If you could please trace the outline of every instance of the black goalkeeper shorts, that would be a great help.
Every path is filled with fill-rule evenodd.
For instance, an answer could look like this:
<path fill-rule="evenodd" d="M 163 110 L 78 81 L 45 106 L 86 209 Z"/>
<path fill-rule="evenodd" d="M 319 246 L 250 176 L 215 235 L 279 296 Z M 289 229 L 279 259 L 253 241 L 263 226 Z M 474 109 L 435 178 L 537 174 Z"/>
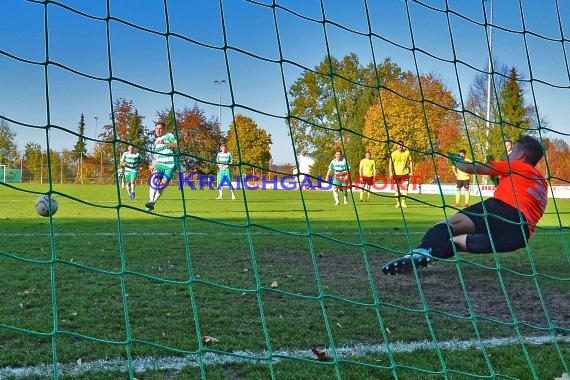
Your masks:
<path fill-rule="evenodd" d="M 470 218 L 475 223 L 475 233 L 467 235 L 466 245 L 468 252 L 475 253 L 489 253 L 493 252 L 492 240 L 496 252 L 510 252 L 525 247 L 530 236 L 528 225 L 524 216 L 517 208 L 513 207 L 502 201 L 495 198 L 489 198 L 484 201 L 468 207 L 459 212 Z"/>

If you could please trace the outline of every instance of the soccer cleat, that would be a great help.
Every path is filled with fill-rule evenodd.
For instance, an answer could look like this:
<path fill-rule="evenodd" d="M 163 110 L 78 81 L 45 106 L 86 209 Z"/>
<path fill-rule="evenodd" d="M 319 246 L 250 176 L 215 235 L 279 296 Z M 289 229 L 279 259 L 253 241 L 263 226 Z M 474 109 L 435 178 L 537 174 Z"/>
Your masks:
<path fill-rule="evenodd" d="M 466 208 L 469 206 L 467 203 L 466 204 L 465 203 L 463 207 Z"/>
<path fill-rule="evenodd" d="M 236 199 L 235 195 L 232 194 L 232 200 L 235 200 Z"/>
<path fill-rule="evenodd" d="M 336 201 L 335 204 L 335 206 L 338 206 L 339 205 L 339 201 Z"/>
<path fill-rule="evenodd" d="M 145 204 L 146 210 L 146 211 L 150 211 L 149 212 L 154 210 L 154 202 L 148 202 Z"/>
<path fill-rule="evenodd" d="M 383 269 L 383 273 L 386 275 L 405 274 L 411 272 L 415 263 L 416 268 L 417 268 L 430 266 L 433 261 L 433 257 L 430 255 L 431 249 L 415 248 L 412 253 L 399 258 L 395 259 L 384 265 Z"/>
<path fill-rule="evenodd" d="M 132 198 L 130 199 L 134 200 L 135 198 L 135 192 L 132 192 L 131 194 Z"/>
<path fill-rule="evenodd" d="M 459 203 L 454 203 L 453 206 L 455 207 L 459 207 Z"/>
<path fill-rule="evenodd" d="M 345 198 L 344 203 L 345 206 L 346 204 L 347 206 L 348 202 Z"/>
<path fill-rule="evenodd" d="M 407 204 L 404 202 L 402 202 L 401 207 L 403 208 L 407 208 Z"/>
<path fill-rule="evenodd" d="M 219 196 L 216 198 L 214 199 L 218 200 L 223 199 L 223 196 L 219 195 L 221 196 Z"/>
<path fill-rule="evenodd" d="M 400 204 L 398 203 L 393 207 L 398 208 L 400 207 Z"/>

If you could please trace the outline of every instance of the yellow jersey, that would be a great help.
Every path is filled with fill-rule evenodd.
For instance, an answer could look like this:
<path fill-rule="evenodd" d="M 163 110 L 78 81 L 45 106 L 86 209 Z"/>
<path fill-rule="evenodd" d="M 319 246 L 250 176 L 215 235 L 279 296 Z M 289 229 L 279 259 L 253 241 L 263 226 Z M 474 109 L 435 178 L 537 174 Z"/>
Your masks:
<path fill-rule="evenodd" d="M 406 150 L 402 151 L 398 150 L 394 150 L 391 155 L 391 160 L 393 165 L 394 175 L 405 175 L 410 174 L 410 164 L 411 158 L 410 151 Z"/>
<path fill-rule="evenodd" d="M 374 176 L 375 168 L 375 161 L 372 159 L 370 159 L 365 158 L 360 161 L 360 171 L 361 175 L 366 177 L 370 177 Z"/>
<path fill-rule="evenodd" d="M 454 174 L 456 175 L 456 179 L 459 180 L 469 180 L 471 179 L 471 175 L 467 173 L 462 171 L 459 169 L 454 165 Z M 471 160 L 464 158 L 464 161 L 467 162 L 471 162 Z"/>

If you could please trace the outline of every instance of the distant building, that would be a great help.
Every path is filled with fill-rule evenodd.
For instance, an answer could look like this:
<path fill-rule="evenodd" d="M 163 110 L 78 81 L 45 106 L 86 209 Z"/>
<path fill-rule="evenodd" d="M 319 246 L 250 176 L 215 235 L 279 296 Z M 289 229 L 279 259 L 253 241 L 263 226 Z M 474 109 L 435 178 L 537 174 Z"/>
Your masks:
<path fill-rule="evenodd" d="M 298 159 L 299 167 L 299 172 L 302 173 L 308 174 L 310 172 L 310 168 L 311 168 L 315 161 L 314 157 L 311 155 L 300 155 L 296 158 Z"/>

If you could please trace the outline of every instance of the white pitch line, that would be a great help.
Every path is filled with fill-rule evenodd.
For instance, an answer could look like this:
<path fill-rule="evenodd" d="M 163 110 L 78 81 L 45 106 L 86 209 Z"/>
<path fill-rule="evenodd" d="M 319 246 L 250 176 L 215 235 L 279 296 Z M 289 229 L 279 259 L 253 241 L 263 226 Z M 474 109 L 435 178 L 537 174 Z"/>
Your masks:
<path fill-rule="evenodd" d="M 194 356 L 177 357 L 173 356 L 163 357 L 142 357 L 131 360 L 135 373 L 143 373 L 149 371 L 178 371 L 186 367 L 199 367 L 198 357 Z M 128 362 L 124 359 L 116 359 L 106 360 L 102 359 L 90 362 L 62 364 L 58 365 L 58 375 L 77 375 L 92 371 L 102 372 L 111 371 L 128 372 Z M 257 363 L 267 362 L 269 357 L 268 352 L 234 351 L 230 355 L 226 355 L 208 352 L 202 355 L 202 363 L 207 366 L 232 364 Z M 474 340 L 461 341 L 457 340 L 438 342 L 439 348 L 443 350 L 456 350 L 479 349 L 483 346 L 487 348 L 493 348 L 519 344 L 519 339 L 512 337 L 505 338 L 491 338 L 480 341 Z M 48 376 L 53 375 L 53 364 L 42 364 L 37 366 L 25 367 L 5 367 L 0 369 L 0 379 L 36 376 Z M 385 354 L 389 351 L 386 345 L 378 344 L 369 345 L 359 344 L 352 346 L 344 346 L 336 348 L 337 357 L 348 357 L 352 358 L 369 354 Z M 390 343 L 390 351 L 397 354 L 402 353 L 409 353 L 419 350 L 436 350 L 436 345 L 431 341 L 426 340 L 406 343 Z M 276 364 L 283 357 L 311 359 L 315 356 L 308 350 L 292 350 L 288 351 L 274 351 L 272 362 Z M 570 343 L 570 336 L 539 336 L 523 338 L 525 344 L 539 345 L 553 342 L 555 340 L 559 342 Z M 327 354 L 331 354 L 329 349 Z"/>
<path fill-rule="evenodd" d="M 84 237 L 88 236 L 103 237 L 119 236 L 114 232 L 105 232 L 97 233 L 81 232 L 79 233 L 54 233 L 54 237 Z M 121 235 L 124 236 L 183 236 L 183 233 L 161 232 L 128 232 Z M 49 237 L 50 233 L 0 233 L 0 237 Z M 426 232 L 410 232 L 406 234 L 405 232 L 398 233 L 392 232 L 378 232 L 364 232 L 363 235 L 422 235 Z M 358 232 L 351 233 L 347 232 L 313 232 L 313 235 L 359 235 Z M 211 235 L 216 232 L 204 232 L 188 231 L 186 235 Z M 254 231 L 253 235 L 271 235 L 278 234 L 281 232 L 272 232 L 268 231 L 264 232 L 258 231 Z M 231 232 L 233 233 L 222 232 L 223 235 L 248 235 L 248 232 Z M 281 234 L 296 234 L 301 235 L 306 234 L 306 232 L 294 231 L 285 231 Z"/>
<path fill-rule="evenodd" d="M 58 232 L 53 235 L 57 237 L 86 237 L 90 236 L 101 237 L 109 237 L 118 236 L 117 232 L 93 232 L 65 233 Z M 407 233 L 404 231 L 398 232 L 392 231 L 388 232 L 378 231 L 368 231 L 364 230 L 363 235 L 393 236 L 424 235 L 426 231 L 410 231 Z M 121 236 L 183 236 L 185 233 L 161 232 L 124 232 Z M 0 237 L 49 237 L 51 233 L 0 233 Z M 258 235 L 290 234 L 305 235 L 307 231 L 285 231 L 281 232 L 273 231 L 254 231 L 253 234 Z M 360 232 L 346 232 L 340 231 L 334 232 L 314 231 L 312 235 L 360 235 Z M 200 236 L 213 234 L 216 232 L 206 232 L 188 231 L 185 235 L 196 235 Z M 222 232 L 223 235 L 230 235 L 235 236 L 248 235 L 248 232 Z M 540 235 L 560 235 L 561 231 L 546 231 L 538 233 Z M 235 228 L 246 228 L 241 226 Z M 254 226 L 253 228 L 259 228 Z"/>

